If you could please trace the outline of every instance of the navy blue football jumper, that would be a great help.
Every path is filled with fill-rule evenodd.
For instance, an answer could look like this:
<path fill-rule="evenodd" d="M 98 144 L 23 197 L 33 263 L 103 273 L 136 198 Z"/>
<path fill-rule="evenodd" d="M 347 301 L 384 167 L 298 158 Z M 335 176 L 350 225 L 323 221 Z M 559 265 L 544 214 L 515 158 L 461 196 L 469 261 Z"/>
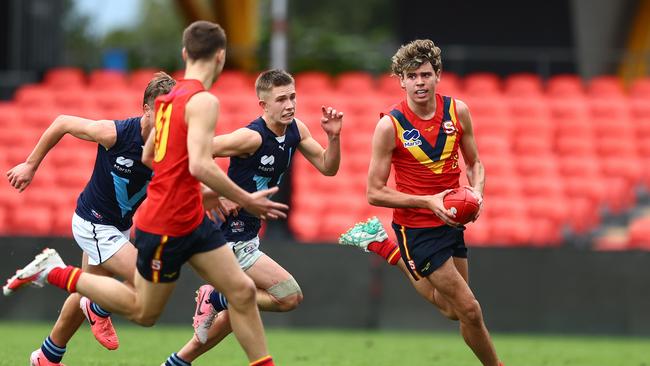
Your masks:
<path fill-rule="evenodd" d="M 115 226 L 120 231 L 128 230 L 132 225 L 132 218 L 136 210 L 146 197 L 147 188 L 152 176 L 152 171 L 141 162 L 144 143 L 141 130 L 141 117 L 122 120 L 116 120 L 117 139 L 114 145 L 107 150 L 99 143 L 92 176 L 77 200 L 76 214 L 86 220 L 96 224 Z"/>
<path fill-rule="evenodd" d="M 263 140 L 257 151 L 247 158 L 231 157 L 228 171 L 228 175 L 234 182 L 245 190 L 251 193 L 261 190 L 275 187 L 281 183 L 283 176 L 288 169 L 293 155 L 301 140 L 297 124 L 294 119 L 287 127 L 285 135 L 278 136 L 268 128 L 264 120 L 260 117 L 245 127 L 259 133 Z M 229 242 L 246 241 L 256 237 L 261 226 L 261 220 L 242 209 L 236 217 L 227 217 L 223 227 L 225 237 Z"/>

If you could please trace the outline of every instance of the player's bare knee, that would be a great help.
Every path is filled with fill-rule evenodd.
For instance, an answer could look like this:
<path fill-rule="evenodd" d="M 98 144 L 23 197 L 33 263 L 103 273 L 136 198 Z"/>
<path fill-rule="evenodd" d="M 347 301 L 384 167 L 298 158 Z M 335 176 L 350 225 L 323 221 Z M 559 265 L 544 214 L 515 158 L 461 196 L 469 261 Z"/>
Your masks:
<path fill-rule="evenodd" d="M 467 323 L 473 325 L 480 325 L 482 321 L 482 313 L 481 308 L 479 302 L 475 299 L 473 299 L 461 305 L 461 306 L 458 310 L 462 316 L 462 319 Z"/>
<path fill-rule="evenodd" d="M 129 319 L 137 324 L 144 327 L 150 327 L 154 326 L 159 316 L 155 315 L 147 315 L 139 314 Z"/>
<path fill-rule="evenodd" d="M 256 294 L 257 289 L 253 281 L 247 276 L 241 282 L 241 283 L 232 290 L 224 294 L 228 300 L 228 303 L 232 305 L 237 306 L 248 303 L 255 302 Z"/>

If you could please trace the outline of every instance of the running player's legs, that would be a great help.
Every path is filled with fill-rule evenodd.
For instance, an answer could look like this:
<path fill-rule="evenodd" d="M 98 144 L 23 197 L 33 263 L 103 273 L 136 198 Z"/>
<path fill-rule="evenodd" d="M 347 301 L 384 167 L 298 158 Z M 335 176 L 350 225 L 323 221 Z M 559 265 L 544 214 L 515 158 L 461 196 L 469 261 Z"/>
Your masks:
<path fill-rule="evenodd" d="M 458 320 L 458 317 L 444 297 L 438 293 L 429 281 L 416 281 L 407 268 L 404 260 L 400 258 L 397 264 L 397 266 L 410 282 L 420 296 L 437 307 L 443 315 L 451 320 Z M 454 265 L 465 281 L 468 282 L 468 263 L 467 258 L 456 257 L 452 257 Z"/>
<path fill-rule="evenodd" d="M 64 346 L 67 344 L 83 322 L 85 318 L 83 313 L 79 306 L 79 301 L 82 296 L 77 293 L 73 293 L 68 296 L 62 307 L 58 318 L 51 331 L 50 337 L 56 345 Z M 97 266 L 89 266 L 87 255 L 85 252 L 82 256 L 82 270 L 88 273 L 92 273 L 100 275 L 109 275 L 109 272 Z"/>
<path fill-rule="evenodd" d="M 244 271 L 253 281 L 258 289 L 256 299 L 259 310 L 272 311 L 280 312 L 293 310 L 299 305 L 303 298 L 302 292 L 292 275 L 270 257 L 256 249 L 252 251 L 235 251 L 240 264 L 248 268 Z M 176 355 L 186 362 L 192 362 L 201 355 L 216 345 L 232 331 L 228 317 L 228 309 L 219 313 L 216 319 L 208 331 L 208 336 L 205 344 L 200 342 L 196 337 L 192 337 Z M 252 256 L 253 260 L 249 260 Z"/>
<path fill-rule="evenodd" d="M 82 259 L 82 270 L 87 273 L 105 276 L 109 276 L 118 275 L 132 286 L 135 267 L 135 259 L 138 252 L 130 242 L 121 243 L 114 240 L 111 244 L 119 249 L 108 248 L 104 253 L 109 252 L 115 254 L 99 265 L 89 265 L 89 260 L 87 252 L 83 252 Z M 69 295 L 62 307 L 58 318 L 54 325 L 50 334 L 50 340 L 56 345 L 60 347 L 65 347 L 84 321 L 84 314 L 79 305 L 81 297 L 77 292 Z M 97 245 L 96 248 L 105 247 L 105 245 Z"/>
<path fill-rule="evenodd" d="M 460 329 L 465 341 L 484 365 L 489 365 L 498 366 L 498 359 L 488 331 L 484 323 L 481 308 L 465 279 L 454 264 L 455 259 L 449 258 L 445 263 L 426 277 L 426 280 L 431 283 L 436 290 L 436 293 L 443 298 L 451 307 L 458 317 L 460 322 Z"/>
<path fill-rule="evenodd" d="M 207 252 L 198 253 L 190 258 L 189 262 L 199 275 L 218 291 L 224 294 L 228 300 L 231 323 L 233 331 L 239 342 L 246 353 L 251 362 L 267 356 L 268 352 L 264 335 L 264 331 L 258 309 L 255 302 L 256 289 L 254 282 L 242 271 L 231 249 L 225 245 Z"/>

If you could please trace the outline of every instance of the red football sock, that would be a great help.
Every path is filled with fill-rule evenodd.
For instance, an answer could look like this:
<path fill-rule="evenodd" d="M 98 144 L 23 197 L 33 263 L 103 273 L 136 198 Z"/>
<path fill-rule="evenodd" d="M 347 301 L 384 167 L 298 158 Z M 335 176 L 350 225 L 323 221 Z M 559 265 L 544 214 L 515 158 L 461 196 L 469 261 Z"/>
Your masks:
<path fill-rule="evenodd" d="M 68 266 L 64 268 L 56 267 L 50 271 L 47 277 L 47 281 L 51 284 L 67 291 L 70 293 L 76 292 L 76 285 L 82 272 L 80 268 L 75 267 L 71 266 Z"/>
<path fill-rule="evenodd" d="M 272 357 L 269 355 L 250 363 L 250 366 L 275 366 Z"/>
<path fill-rule="evenodd" d="M 389 264 L 394 265 L 399 261 L 400 257 L 400 252 L 399 248 L 395 242 L 388 238 L 381 242 L 374 242 L 368 245 L 368 250 L 369 250 L 377 254 L 383 258 L 386 259 Z"/>

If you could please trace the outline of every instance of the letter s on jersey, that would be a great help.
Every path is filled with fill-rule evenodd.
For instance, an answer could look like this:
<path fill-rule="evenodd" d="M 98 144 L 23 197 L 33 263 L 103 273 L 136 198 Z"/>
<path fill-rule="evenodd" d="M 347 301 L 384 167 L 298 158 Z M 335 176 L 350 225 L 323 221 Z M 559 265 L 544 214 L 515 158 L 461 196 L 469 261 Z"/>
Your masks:
<path fill-rule="evenodd" d="M 445 134 L 450 135 L 451 135 L 455 134 L 457 130 L 453 122 L 451 121 L 444 121 L 443 123 L 443 127 Z"/>

